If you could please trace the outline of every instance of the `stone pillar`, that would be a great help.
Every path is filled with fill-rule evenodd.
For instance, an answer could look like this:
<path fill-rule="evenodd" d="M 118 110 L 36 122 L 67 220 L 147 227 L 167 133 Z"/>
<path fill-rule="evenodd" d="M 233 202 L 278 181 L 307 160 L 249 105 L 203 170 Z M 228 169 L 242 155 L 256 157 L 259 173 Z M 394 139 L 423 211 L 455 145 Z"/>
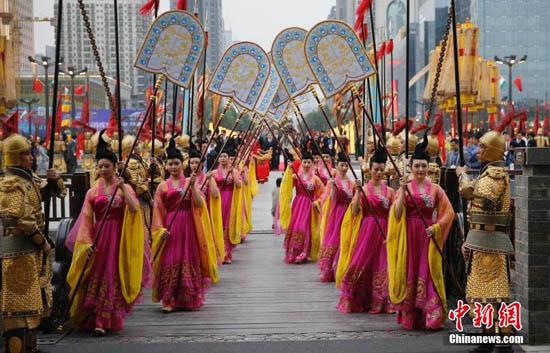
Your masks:
<path fill-rule="evenodd" d="M 523 335 L 526 344 L 537 345 L 550 343 L 550 148 L 527 148 L 524 154 L 523 165 L 524 170 L 523 175 L 516 177 L 515 218 L 515 267 L 512 274 L 513 298 L 522 304 L 522 318 L 523 330 L 518 333 Z"/>

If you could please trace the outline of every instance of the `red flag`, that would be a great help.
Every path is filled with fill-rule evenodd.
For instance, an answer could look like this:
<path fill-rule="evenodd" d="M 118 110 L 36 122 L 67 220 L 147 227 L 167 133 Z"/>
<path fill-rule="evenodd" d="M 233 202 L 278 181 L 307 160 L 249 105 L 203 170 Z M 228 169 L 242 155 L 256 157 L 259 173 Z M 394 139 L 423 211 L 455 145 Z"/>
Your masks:
<path fill-rule="evenodd" d="M 110 117 L 108 123 L 107 131 L 106 132 L 108 136 L 112 137 L 113 133 L 116 131 L 118 131 L 118 125 L 115 116 L 115 115 L 111 110 Z"/>
<path fill-rule="evenodd" d="M 106 133 L 107 133 L 108 136 L 112 137 L 113 133 L 116 131 L 120 133 L 118 130 L 118 123 L 116 117 L 116 112 L 118 112 L 118 110 L 116 98 L 118 90 L 118 86 L 115 86 L 115 93 L 112 97 L 112 109 L 110 113 L 110 116 Z"/>
<path fill-rule="evenodd" d="M 446 160 L 446 152 L 445 143 L 446 145 L 445 135 L 443 129 L 441 129 L 438 134 L 437 137 L 438 141 L 438 145 L 441 153 L 441 158 L 444 163 Z"/>
<path fill-rule="evenodd" d="M 84 91 L 84 86 L 82 85 L 77 86 L 74 90 L 74 94 L 77 95 L 83 95 Z"/>
<path fill-rule="evenodd" d="M 489 116 L 489 127 L 492 131 L 495 127 L 496 119 L 496 114 L 494 113 L 490 113 Z"/>
<path fill-rule="evenodd" d="M 384 57 L 386 49 L 385 50 L 386 44 L 387 43 L 383 42 L 377 52 L 377 60 L 381 60 Z"/>
<path fill-rule="evenodd" d="M 18 128 L 19 122 L 19 114 L 17 109 L 10 117 L 5 116 L 1 117 L 0 116 L 0 121 L 2 128 L 2 132 L 3 138 L 4 138 L 12 134 L 16 134 L 19 132 Z"/>
<path fill-rule="evenodd" d="M 77 135 L 77 139 L 76 143 L 77 147 L 76 152 L 76 157 L 79 158 L 81 157 L 82 153 L 85 148 L 85 137 L 84 133 L 80 133 Z"/>
<path fill-rule="evenodd" d="M 365 41 L 368 36 L 368 27 L 364 23 L 365 16 L 366 12 L 371 6 L 372 0 L 362 0 L 356 10 L 356 20 L 354 24 L 354 28 L 359 37 L 364 41 Z"/>
<path fill-rule="evenodd" d="M 388 54 L 392 53 L 394 47 L 393 40 L 394 39 L 389 39 L 389 40 L 386 44 L 386 55 L 390 55 Z"/>
<path fill-rule="evenodd" d="M 176 5 L 176 9 L 181 10 L 187 10 L 187 1 L 185 0 L 178 0 L 178 1 Z"/>
<path fill-rule="evenodd" d="M 544 119 L 542 129 L 543 127 L 543 133 L 546 135 L 548 135 L 550 128 L 550 118 L 548 114 L 549 110 L 549 106 L 547 101 L 546 100 L 544 107 L 545 113 L 545 117 Z"/>
<path fill-rule="evenodd" d="M 43 93 L 44 87 L 43 83 L 37 78 L 36 77 L 33 81 L 33 86 L 32 88 L 33 92 L 38 93 Z"/>
<path fill-rule="evenodd" d="M 139 12 L 141 15 L 146 16 L 152 14 L 153 10 L 158 10 L 160 0 L 149 0 L 140 8 Z"/>
<path fill-rule="evenodd" d="M 521 76 L 518 75 L 514 80 L 514 83 L 517 88 L 519 92 L 522 92 L 523 88 L 522 85 L 522 81 Z"/>
<path fill-rule="evenodd" d="M 88 95 L 86 95 L 83 102 L 80 120 L 83 124 L 89 125 L 90 114 L 89 105 L 89 99 Z"/>

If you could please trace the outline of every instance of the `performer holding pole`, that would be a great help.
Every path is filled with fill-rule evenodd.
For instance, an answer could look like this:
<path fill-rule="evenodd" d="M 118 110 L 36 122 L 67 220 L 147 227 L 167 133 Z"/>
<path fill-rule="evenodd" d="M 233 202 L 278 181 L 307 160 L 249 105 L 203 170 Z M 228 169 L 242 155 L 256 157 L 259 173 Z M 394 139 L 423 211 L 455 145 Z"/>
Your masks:
<path fill-rule="evenodd" d="M 51 164 L 54 160 L 50 158 L 50 166 L 47 172 L 47 180 L 42 179 L 32 172 L 33 158 L 29 141 L 19 134 L 13 134 L 3 140 L 3 153 L 4 175 L 0 180 L 1 191 L 0 196 L 0 220 L 3 224 L 4 234 L 0 238 L 0 258 L 2 295 L 0 299 L 0 308 L 3 314 L 3 324 L 6 352 L 11 353 L 36 352 L 37 344 L 35 332 L 44 317 L 49 317 L 52 304 L 52 293 L 50 283 L 52 276 L 50 253 L 54 243 L 49 237 L 43 221 L 45 215 L 42 211 L 42 200 L 45 199 L 49 204 L 51 196 L 65 198 L 66 190 L 63 181 Z M 52 132 L 56 123 L 52 122 Z"/>

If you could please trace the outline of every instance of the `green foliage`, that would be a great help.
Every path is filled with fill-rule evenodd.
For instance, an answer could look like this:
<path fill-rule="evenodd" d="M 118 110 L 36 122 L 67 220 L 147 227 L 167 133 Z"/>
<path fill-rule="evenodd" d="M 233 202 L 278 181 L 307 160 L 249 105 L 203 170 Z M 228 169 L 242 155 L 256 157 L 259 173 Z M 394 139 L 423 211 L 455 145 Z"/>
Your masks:
<path fill-rule="evenodd" d="M 325 131 L 329 129 L 329 125 L 328 125 L 324 116 L 322 112 L 319 109 L 314 111 L 310 112 L 305 115 L 306 122 L 313 131 Z M 329 118 L 330 124 L 336 129 L 336 120 L 332 114 L 326 106 L 324 106 L 324 110 Z M 301 121 L 300 119 L 300 123 L 304 123 Z"/>

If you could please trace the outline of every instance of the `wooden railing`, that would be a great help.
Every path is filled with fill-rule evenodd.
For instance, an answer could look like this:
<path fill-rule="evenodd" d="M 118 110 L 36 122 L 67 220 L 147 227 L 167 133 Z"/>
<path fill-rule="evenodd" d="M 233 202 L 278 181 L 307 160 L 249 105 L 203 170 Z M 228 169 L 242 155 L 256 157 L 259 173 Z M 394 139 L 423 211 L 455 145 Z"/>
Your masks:
<path fill-rule="evenodd" d="M 90 187 L 89 177 L 89 173 L 87 173 L 63 174 L 60 176 L 64 181 L 67 191 L 66 197 L 62 199 L 58 198 L 51 198 L 50 203 L 50 222 L 58 222 L 62 219 L 67 218 L 77 219 L 83 205 L 86 193 Z"/>

